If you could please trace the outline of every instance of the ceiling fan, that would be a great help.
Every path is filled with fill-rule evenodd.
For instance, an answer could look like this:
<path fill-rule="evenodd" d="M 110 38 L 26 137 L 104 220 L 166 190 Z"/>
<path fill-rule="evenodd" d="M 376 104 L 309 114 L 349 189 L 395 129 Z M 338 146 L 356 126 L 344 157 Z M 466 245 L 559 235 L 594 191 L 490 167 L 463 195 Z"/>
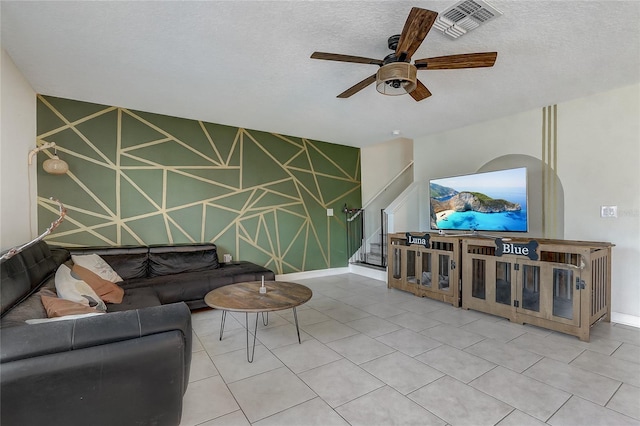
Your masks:
<path fill-rule="evenodd" d="M 310 58 L 335 61 L 379 65 L 377 73 L 368 77 L 339 94 L 337 98 L 348 98 L 376 81 L 376 89 L 381 93 L 389 95 L 398 95 L 408 93 L 418 102 L 432 95 L 426 86 L 417 79 L 417 70 L 435 70 L 489 67 L 493 66 L 497 57 L 497 52 L 470 53 L 418 59 L 411 65 L 411 58 L 426 37 L 439 13 L 425 9 L 412 7 L 401 34 L 388 37 L 388 47 L 395 52 L 388 55 L 382 60 L 363 57 L 321 52 L 314 52 Z"/>

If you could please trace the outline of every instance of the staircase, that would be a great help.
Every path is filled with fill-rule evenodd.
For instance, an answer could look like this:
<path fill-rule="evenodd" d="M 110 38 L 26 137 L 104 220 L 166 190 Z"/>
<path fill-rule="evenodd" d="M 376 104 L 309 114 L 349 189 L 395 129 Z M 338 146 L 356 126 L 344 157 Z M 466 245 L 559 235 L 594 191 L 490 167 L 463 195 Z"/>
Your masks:
<path fill-rule="evenodd" d="M 373 242 L 369 244 L 369 250 L 365 254 L 365 263 L 379 267 L 384 269 L 386 266 L 386 257 L 383 252 L 383 243 L 377 242 Z"/>
<path fill-rule="evenodd" d="M 342 211 L 346 214 L 347 234 L 347 250 L 350 257 L 348 264 L 362 266 L 368 269 L 373 269 L 379 272 L 386 272 L 387 260 L 387 236 L 389 225 L 389 218 L 387 212 L 389 205 L 413 182 L 413 161 L 406 166 L 374 195 L 362 208 L 349 208 L 345 205 Z"/>

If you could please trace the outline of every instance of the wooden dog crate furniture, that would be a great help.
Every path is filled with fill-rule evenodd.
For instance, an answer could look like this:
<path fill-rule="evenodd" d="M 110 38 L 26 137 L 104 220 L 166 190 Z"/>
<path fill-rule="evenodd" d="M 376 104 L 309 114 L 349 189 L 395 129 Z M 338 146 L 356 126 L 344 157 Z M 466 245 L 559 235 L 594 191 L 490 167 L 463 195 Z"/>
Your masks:
<path fill-rule="evenodd" d="M 459 239 L 441 236 L 437 234 L 413 233 L 397 233 L 389 235 L 388 264 L 388 287 L 410 292 L 416 295 L 450 303 L 455 307 L 459 307 L 459 268 L 460 248 Z"/>
<path fill-rule="evenodd" d="M 416 295 L 446 302 L 458 307 L 480 311 L 503 317 L 520 324 L 525 323 L 573 335 L 584 341 L 589 341 L 590 327 L 600 319 L 609 322 L 611 317 L 611 256 L 613 244 L 605 242 L 512 238 L 498 238 L 479 236 L 461 236 L 408 232 L 390 234 L 388 241 L 388 287 L 407 291 Z"/>
<path fill-rule="evenodd" d="M 589 341 L 590 326 L 602 318 L 610 322 L 611 310 L 610 304 L 611 292 L 611 250 L 613 245 L 609 243 L 537 239 L 491 239 L 472 237 L 462 237 L 462 308 L 472 309 L 503 317 L 520 324 L 526 323 L 577 336 L 582 341 Z"/>

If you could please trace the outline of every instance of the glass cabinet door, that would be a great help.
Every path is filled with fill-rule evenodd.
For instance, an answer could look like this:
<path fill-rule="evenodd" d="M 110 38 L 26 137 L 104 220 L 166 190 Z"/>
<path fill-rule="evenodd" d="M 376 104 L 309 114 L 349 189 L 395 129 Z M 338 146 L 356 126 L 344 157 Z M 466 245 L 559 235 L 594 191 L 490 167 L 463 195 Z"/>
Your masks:
<path fill-rule="evenodd" d="M 495 302 L 506 305 L 511 305 L 512 301 L 511 288 L 511 271 L 512 265 L 508 262 L 498 262 L 496 264 L 495 278 L 496 276 L 495 298 Z"/>
<path fill-rule="evenodd" d="M 511 318 L 515 313 L 518 288 L 517 280 L 519 276 L 514 261 L 509 257 L 500 257 L 495 254 L 495 242 L 483 240 L 479 241 L 473 240 L 468 243 L 464 241 L 462 249 L 463 253 L 462 259 L 463 263 L 462 290 L 462 308 L 473 309 L 495 315 Z"/>
<path fill-rule="evenodd" d="M 521 308 L 538 312 L 540 311 L 540 267 L 538 266 L 524 264 L 522 265 L 521 302 Z"/>
<path fill-rule="evenodd" d="M 471 293 L 472 297 L 485 300 L 486 295 L 486 262 L 484 259 L 480 259 L 474 258 L 472 261 L 472 289 Z"/>
<path fill-rule="evenodd" d="M 406 250 L 406 283 L 417 283 L 416 270 L 416 250 Z"/>
<path fill-rule="evenodd" d="M 432 267 L 431 263 L 432 259 L 432 254 L 428 252 L 422 252 L 422 271 L 421 280 L 420 284 L 426 287 L 432 288 Z"/>
<path fill-rule="evenodd" d="M 401 279 L 402 277 L 402 250 L 399 248 L 394 247 L 393 249 L 392 258 L 393 260 L 392 275 L 394 279 Z"/>
<path fill-rule="evenodd" d="M 573 281 L 573 271 L 568 269 L 557 268 L 553 267 L 553 315 L 567 319 L 573 319 L 573 289 L 572 285 Z"/>
<path fill-rule="evenodd" d="M 448 291 L 450 287 L 449 274 L 450 255 L 438 254 L 438 276 L 437 274 L 438 281 L 438 289 L 444 291 Z"/>

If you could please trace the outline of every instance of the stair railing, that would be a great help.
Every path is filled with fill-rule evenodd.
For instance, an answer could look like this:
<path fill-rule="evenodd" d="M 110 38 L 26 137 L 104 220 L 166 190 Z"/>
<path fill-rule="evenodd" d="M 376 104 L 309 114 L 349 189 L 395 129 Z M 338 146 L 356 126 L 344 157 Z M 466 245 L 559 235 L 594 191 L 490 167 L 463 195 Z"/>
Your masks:
<path fill-rule="evenodd" d="M 348 244 L 359 246 L 348 248 L 348 252 L 352 254 L 349 263 L 363 263 L 375 266 L 386 267 L 387 263 L 387 249 L 386 245 L 388 225 L 388 217 L 386 211 L 387 203 L 391 202 L 412 180 L 412 176 L 407 177 L 407 173 L 413 166 L 412 160 L 359 209 L 352 209 L 347 217 L 347 229 L 351 228 L 352 237 L 348 239 Z M 380 208 L 379 216 L 372 212 L 366 213 L 375 206 Z M 372 253 L 371 246 L 379 246 L 379 253 Z M 410 182 L 403 182 L 403 177 Z M 356 239 L 356 228 L 359 233 Z M 368 229 L 373 225 L 375 229 Z M 397 186 L 401 185 L 400 191 Z"/>

